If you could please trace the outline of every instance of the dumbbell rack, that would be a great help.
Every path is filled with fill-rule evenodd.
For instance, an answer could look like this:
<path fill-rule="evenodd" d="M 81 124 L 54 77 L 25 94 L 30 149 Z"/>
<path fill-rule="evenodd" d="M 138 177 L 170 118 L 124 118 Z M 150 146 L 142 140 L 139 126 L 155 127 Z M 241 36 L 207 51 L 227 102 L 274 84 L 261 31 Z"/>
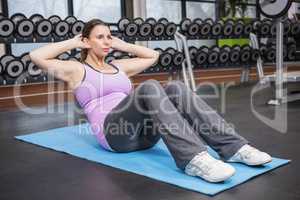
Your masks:
<path fill-rule="evenodd" d="M 260 82 L 260 84 L 264 85 L 270 83 L 275 89 L 275 99 L 272 99 L 267 102 L 270 105 L 281 105 L 281 104 L 293 101 L 300 99 L 300 94 L 294 94 L 288 95 L 284 83 L 295 83 L 300 82 L 300 72 L 296 72 L 286 73 L 284 66 L 285 64 L 283 60 L 283 38 L 284 40 L 283 27 L 284 27 L 283 22 L 281 18 L 278 18 L 276 24 L 277 28 L 276 39 L 276 73 L 272 75 L 264 75 L 263 66 L 263 62 L 261 58 L 258 59 L 256 67 Z M 257 36 L 253 33 L 251 36 L 251 42 L 254 48 L 259 48 L 259 44 Z"/>

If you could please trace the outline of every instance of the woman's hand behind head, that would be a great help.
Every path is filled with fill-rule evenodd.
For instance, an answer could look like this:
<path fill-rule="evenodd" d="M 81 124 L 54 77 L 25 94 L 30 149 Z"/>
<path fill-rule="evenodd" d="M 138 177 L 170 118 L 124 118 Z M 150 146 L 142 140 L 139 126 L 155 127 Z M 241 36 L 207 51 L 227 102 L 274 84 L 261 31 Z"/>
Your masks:
<path fill-rule="evenodd" d="M 119 37 L 112 36 L 112 47 L 113 49 L 126 52 L 128 44 L 128 43 L 118 38 Z"/>
<path fill-rule="evenodd" d="M 84 39 L 81 34 L 79 34 L 77 35 L 73 38 L 71 40 L 76 44 L 74 45 L 78 48 L 84 49 L 88 49 L 92 47 L 85 41 L 84 40 Z"/>

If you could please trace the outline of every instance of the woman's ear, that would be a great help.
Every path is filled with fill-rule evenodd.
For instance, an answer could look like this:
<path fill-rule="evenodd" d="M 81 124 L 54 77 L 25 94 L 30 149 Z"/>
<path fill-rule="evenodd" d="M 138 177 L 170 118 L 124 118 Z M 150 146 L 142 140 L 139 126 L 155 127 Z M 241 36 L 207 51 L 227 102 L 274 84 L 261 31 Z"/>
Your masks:
<path fill-rule="evenodd" d="M 90 42 L 89 42 L 88 38 L 85 37 L 83 38 L 82 39 L 83 44 L 84 42 L 85 48 L 91 48 Z"/>

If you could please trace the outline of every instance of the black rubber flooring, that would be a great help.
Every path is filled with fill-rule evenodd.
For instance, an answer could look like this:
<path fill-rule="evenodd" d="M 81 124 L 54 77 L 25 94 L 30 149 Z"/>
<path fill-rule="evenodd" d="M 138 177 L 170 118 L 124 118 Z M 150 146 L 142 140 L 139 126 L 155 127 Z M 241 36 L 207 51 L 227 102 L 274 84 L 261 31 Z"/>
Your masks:
<path fill-rule="evenodd" d="M 42 200 L 51 199 L 76 200 L 89 199 L 87 200 L 112 199 L 132 200 L 137 199 L 168 199 L 173 200 L 212 199 L 233 200 L 237 199 L 250 200 L 273 200 L 277 199 L 292 200 L 300 199 L 300 164 L 299 160 L 300 146 L 300 101 L 290 103 L 286 106 L 277 107 L 283 115 L 287 111 L 288 121 L 288 133 L 280 133 L 262 122 L 251 112 L 250 95 L 254 84 L 231 86 L 225 93 L 225 109 L 223 113 L 227 121 L 235 124 L 240 134 L 245 137 L 258 147 L 277 157 L 292 159 L 292 163 L 251 180 L 243 184 L 212 197 L 184 189 L 168 184 L 85 160 L 37 146 L 19 141 L 13 138 L 15 136 L 60 127 L 67 125 L 68 113 L 59 113 L 59 109 L 64 108 L 60 105 L 54 106 L 54 113 L 33 115 L 18 111 L 0 112 L 0 200 Z M 272 95 L 271 89 L 266 89 L 254 95 L 254 107 L 257 112 L 269 118 L 274 116 L 275 107 L 264 104 Z M 220 112 L 222 103 L 221 98 L 206 98 L 207 102 Z M 199 90 L 199 94 L 211 94 L 209 88 L 203 88 Z"/>

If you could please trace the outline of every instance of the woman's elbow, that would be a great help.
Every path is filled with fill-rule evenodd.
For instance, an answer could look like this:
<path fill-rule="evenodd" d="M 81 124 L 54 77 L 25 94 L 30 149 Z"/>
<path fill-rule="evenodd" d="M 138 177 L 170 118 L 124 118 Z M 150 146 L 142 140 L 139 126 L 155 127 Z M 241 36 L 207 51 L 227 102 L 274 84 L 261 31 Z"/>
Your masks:
<path fill-rule="evenodd" d="M 29 54 L 30 59 L 35 65 L 36 63 L 37 57 L 33 51 L 32 50 Z"/>
<path fill-rule="evenodd" d="M 154 62 L 156 63 L 158 61 L 160 54 L 158 51 L 154 50 Z"/>

